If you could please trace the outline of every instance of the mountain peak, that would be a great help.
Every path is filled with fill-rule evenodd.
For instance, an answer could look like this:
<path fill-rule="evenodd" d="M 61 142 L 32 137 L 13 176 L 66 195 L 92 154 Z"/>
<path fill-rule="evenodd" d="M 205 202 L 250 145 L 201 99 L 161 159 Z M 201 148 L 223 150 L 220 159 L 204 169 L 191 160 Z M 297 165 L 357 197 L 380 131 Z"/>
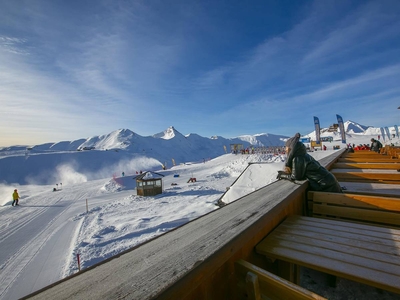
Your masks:
<path fill-rule="evenodd" d="M 172 126 L 171 126 L 162 132 L 153 135 L 154 138 L 159 138 L 167 140 L 171 139 L 177 136 L 184 136 L 179 132 Z"/>
<path fill-rule="evenodd" d="M 365 133 L 366 131 L 370 126 L 365 126 L 350 120 L 349 120 L 345 122 L 344 123 L 345 132 L 347 133 Z"/>

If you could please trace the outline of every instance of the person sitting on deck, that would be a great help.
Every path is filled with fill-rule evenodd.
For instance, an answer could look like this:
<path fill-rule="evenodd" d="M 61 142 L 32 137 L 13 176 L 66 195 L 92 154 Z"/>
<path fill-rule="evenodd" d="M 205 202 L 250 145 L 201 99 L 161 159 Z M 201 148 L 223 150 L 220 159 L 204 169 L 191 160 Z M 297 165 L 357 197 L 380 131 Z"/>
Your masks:
<path fill-rule="evenodd" d="M 335 176 L 322 166 L 311 156 L 307 153 L 306 148 L 299 140 L 301 134 L 297 133 L 295 136 L 287 140 L 285 144 L 287 156 L 285 164 L 284 173 L 279 172 L 278 179 L 303 180 L 308 179 L 310 187 L 310 190 L 317 191 L 321 191 L 341 193 L 342 191 L 341 187 Z"/>
<path fill-rule="evenodd" d="M 371 146 L 370 150 L 379 153 L 381 148 L 382 148 L 382 143 L 381 145 L 380 141 L 376 140 L 373 138 L 371 140 Z"/>

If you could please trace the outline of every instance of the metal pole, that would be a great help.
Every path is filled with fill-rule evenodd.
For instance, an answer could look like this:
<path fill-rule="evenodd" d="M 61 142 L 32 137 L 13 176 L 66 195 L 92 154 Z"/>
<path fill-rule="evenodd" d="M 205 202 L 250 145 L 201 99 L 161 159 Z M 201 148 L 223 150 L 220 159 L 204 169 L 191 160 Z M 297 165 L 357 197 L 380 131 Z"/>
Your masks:
<path fill-rule="evenodd" d="M 80 264 L 80 255 L 78 252 L 77 257 L 78 267 L 79 273 L 81 271 Z"/>

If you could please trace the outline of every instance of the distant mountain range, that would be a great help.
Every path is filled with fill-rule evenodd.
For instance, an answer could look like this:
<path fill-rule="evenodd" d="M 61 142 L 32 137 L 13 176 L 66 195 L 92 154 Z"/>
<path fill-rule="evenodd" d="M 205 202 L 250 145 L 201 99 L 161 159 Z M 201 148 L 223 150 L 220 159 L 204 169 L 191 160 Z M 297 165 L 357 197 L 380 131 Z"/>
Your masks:
<path fill-rule="evenodd" d="M 221 155 L 225 145 L 229 152 L 231 144 L 243 144 L 243 147 L 256 147 L 283 146 L 288 136 L 279 135 L 264 133 L 252 135 L 244 135 L 233 138 L 226 138 L 219 136 L 215 136 L 208 138 L 195 134 L 183 135 L 172 126 L 164 131 L 150 136 L 142 136 L 128 129 L 120 129 L 104 135 L 71 141 L 63 141 L 55 143 L 47 143 L 33 146 L 28 148 L 36 152 L 44 152 L 87 150 L 124 150 L 132 153 L 157 152 L 165 152 L 165 149 L 174 149 L 177 154 L 181 153 L 185 157 L 190 153 L 206 150 L 211 155 Z M 369 126 L 364 126 L 352 121 L 345 121 L 344 127 L 347 134 L 363 134 L 372 135 L 379 134 L 381 128 L 376 128 Z M 13 146 L 9 147 L 0 148 L 0 152 L 20 150 L 26 150 L 26 146 Z M 335 133 L 329 132 L 327 128 L 321 128 L 321 136 L 328 135 L 335 135 Z M 315 137 L 315 131 L 303 136 Z"/>
<path fill-rule="evenodd" d="M 45 184 L 82 179 L 88 180 L 111 177 L 113 173 L 119 173 L 123 170 L 127 174 L 141 170 L 159 170 L 163 166 L 169 168 L 176 164 L 202 162 L 231 152 L 231 144 L 242 144 L 243 148 L 256 147 L 283 146 L 288 136 L 277 135 L 265 133 L 253 135 L 244 135 L 229 139 L 219 136 L 215 136 L 207 138 L 196 134 L 183 135 L 172 126 L 164 131 L 150 136 L 142 136 L 128 129 L 120 129 L 104 135 L 71 141 L 63 141 L 56 143 L 49 143 L 32 146 L 16 146 L 0 148 L 0 183 L 39 184 Z M 378 135 L 381 129 L 361 125 L 351 121 L 346 121 L 345 126 L 347 136 L 362 135 Z M 340 141 L 340 132 L 329 132 L 327 128 L 321 128 L 321 136 L 331 135 L 335 140 Z M 306 136 L 315 137 L 315 131 Z"/>

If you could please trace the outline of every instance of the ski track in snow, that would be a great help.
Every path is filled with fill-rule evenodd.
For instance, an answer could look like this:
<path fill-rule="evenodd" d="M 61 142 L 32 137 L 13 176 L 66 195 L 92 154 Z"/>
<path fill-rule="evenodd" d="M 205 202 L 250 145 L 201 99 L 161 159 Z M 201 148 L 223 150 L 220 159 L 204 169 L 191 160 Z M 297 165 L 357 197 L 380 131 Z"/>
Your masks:
<path fill-rule="evenodd" d="M 82 200 L 91 195 L 99 194 L 95 191 L 77 189 L 73 187 L 64 189 L 56 192 L 52 192 L 50 187 L 44 186 L 48 191 L 33 196 L 23 197 L 19 200 L 20 206 L 14 207 L 3 207 L 0 211 L 0 217 L 6 216 L 8 218 L 7 222 L 7 226 L 2 226 L 0 232 L 0 243 L 2 250 L 0 254 L 0 269 L 2 273 L 7 275 L 0 277 L 0 298 L 7 294 L 9 287 L 18 281 L 18 277 L 23 273 L 25 268 L 29 266 L 47 242 L 55 236 L 61 227 L 65 225 L 65 221 L 58 222 L 62 224 L 56 224 L 63 216 L 73 203 L 77 201 Z M 25 238 L 29 235 L 29 241 Z M 100 190 L 97 186 L 95 189 Z M 70 198 L 72 194 L 74 198 Z"/>

